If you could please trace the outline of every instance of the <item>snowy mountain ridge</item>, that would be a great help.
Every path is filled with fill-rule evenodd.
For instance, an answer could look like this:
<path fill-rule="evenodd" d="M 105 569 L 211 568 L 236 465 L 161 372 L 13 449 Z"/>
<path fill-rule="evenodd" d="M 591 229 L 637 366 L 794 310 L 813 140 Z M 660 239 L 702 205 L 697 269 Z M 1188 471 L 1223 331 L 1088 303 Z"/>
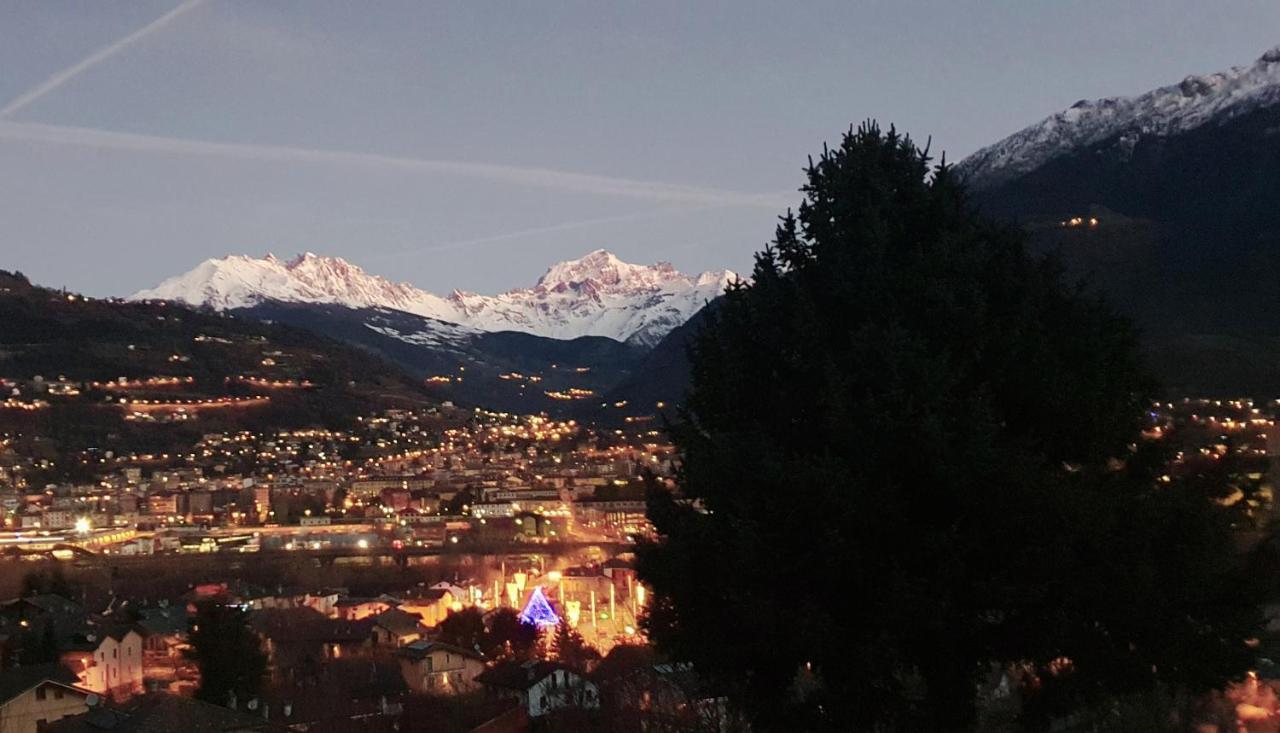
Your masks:
<path fill-rule="evenodd" d="M 642 345 L 652 345 L 718 295 L 737 276 L 727 270 L 685 276 L 668 263 L 641 265 L 626 263 L 605 250 L 596 250 L 581 258 L 552 265 L 532 288 L 514 289 L 494 296 L 455 291 L 443 297 L 372 274 L 340 258 L 305 253 L 286 261 L 269 254 L 262 258 L 238 255 L 206 260 L 190 271 L 130 296 L 134 300 L 166 300 L 223 310 L 251 307 L 267 301 L 336 304 L 354 308 L 382 308 L 403 311 L 481 331 L 517 331 L 558 339 L 603 336 Z"/>
<path fill-rule="evenodd" d="M 1280 45 L 1266 52 L 1251 66 L 1239 66 L 1214 74 L 1188 76 L 1179 83 L 1159 88 L 1138 96 L 1083 100 L 1068 108 L 974 153 L 959 164 L 958 171 L 974 189 L 989 188 L 1034 170 L 1057 157 L 1093 144 L 1119 137 L 1120 144 L 1131 149 L 1142 136 L 1171 136 L 1211 123 L 1229 120 L 1252 111 L 1280 103 Z"/>

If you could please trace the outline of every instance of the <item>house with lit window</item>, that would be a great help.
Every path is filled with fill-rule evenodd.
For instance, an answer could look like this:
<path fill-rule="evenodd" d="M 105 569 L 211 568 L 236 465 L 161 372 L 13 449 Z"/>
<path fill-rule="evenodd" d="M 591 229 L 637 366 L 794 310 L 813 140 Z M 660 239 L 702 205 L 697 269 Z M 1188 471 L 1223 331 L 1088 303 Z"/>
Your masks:
<path fill-rule="evenodd" d="M 404 681 L 411 691 L 439 694 L 459 694 L 476 689 L 476 677 L 486 670 L 483 658 L 475 652 L 439 642 L 423 640 L 406 645 L 397 652 Z"/>
<path fill-rule="evenodd" d="M 422 638 L 424 629 L 421 625 L 421 618 L 415 614 L 409 613 L 397 608 L 393 608 L 373 617 L 373 643 L 375 647 L 398 648 L 417 641 Z"/>
<path fill-rule="evenodd" d="M 0 673 L 0 731 L 7 733 L 36 733 L 49 724 L 66 717 L 88 712 L 94 693 L 75 685 L 76 676 L 60 664 L 53 663 L 20 667 Z"/>
<path fill-rule="evenodd" d="M 249 614 L 248 625 L 261 638 L 274 677 L 278 679 L 291 679 L 316 667 L 326 661 L 364 655 L 372 648 L 373 620 L 368 618 L 356 621 L 328 618 L 310 608 L 300 607 L 285 609 L 265 609 Z"/>
<path fill-rule="evenodd" d="M 136 627 L 143 637 L 144 652 L 160 657 L 176 657 L 186 645 L 186 638 L 189 631 L 188 617 L 185 608 L 176 606 L 137 609 L 138 621 Z"/>
<path fill-rule="evenodd" d="M 532 719 L 558 710 L 572 708 L 585 709 L 598 709 L 600 703 L 599 690 L 595 684 L 564 665 L 549 661 L 507 661 L 487 669 L 474 680 L 493 696 L 516 698 Z"/>
<path fill-rule="evenodd" d="M 117 699 L 124 699 L 141 692 L 143 687 L 143 655 L 144 641 L 142 635 L 133 628 L 124 626 L 113 628 L 96 628 L 91 631 L 76 635 L 65 647 L 60 660 L 76 674 L 79 686 L 90 691 Z"/>
<path fill-rule="evenodd" d="M 446 618 L 453 608 L 460 607 L 464 599 L 455 597 L 451 591 L 443 588 L 433 587 L 429 588 L 418 588 L 397 599 L 401 610 L 419 616 L 426 627 L 434 627 Z"/>
<path fill-rule="evenodd" d="M 61 596 L 53 594 L 39 594 L 16 599 L 0 604 L 0 619 L 24 628 L 43 629 L 45 624 L 50 624 L 54 627 L 55 635 L 61 637 L 86 625 L 87 616 L 83 608 L 78 604 Z"/>

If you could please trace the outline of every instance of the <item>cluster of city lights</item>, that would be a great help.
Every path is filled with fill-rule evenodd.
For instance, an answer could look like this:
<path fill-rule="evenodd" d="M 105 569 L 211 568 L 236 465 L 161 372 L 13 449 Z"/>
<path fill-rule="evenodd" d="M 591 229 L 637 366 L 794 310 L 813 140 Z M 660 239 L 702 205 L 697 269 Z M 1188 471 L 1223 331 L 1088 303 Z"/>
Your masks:
<path fill-rule="evenodd" d="M 225 382 L 240 384 L 267 389 L 309 389 L 315 385 L 308 380 L 295 380 L 291 379 L 279 380 L 274 380 L 258 377 L 241 375 L 239 376 L 226 378 Z"/>
<path fill-rule="evenodd" d="M 570 389 L 559 391 L 544 391 L 545 395 L 552 399 L 565 401 L 572 400 L 581 400 L 593 397 L 595 394 L 594 390 L 575 388 L 568 388 Z"/>

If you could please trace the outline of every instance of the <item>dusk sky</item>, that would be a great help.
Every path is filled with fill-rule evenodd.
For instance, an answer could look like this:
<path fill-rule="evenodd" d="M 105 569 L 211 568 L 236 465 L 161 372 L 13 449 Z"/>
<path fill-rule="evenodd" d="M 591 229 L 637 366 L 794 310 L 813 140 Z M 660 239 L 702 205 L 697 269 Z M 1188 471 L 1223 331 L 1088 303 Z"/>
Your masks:
<path fill-rule="evenodd" d="M 776 215 L 796 200 L 804 160 L 853 122 L 873 117 L 903 129 L 954 160 L 1083 98 L 1130 94 L 1252 61 L 1280 41 L 1280 4 L 1271 0 L 991 1 L 781 3 L 725 2 L 330 2 L 2 0 L 0 15 L 0 268 L 21 270 L 38 283 L 100 295 L 126 295 L 225 253 L 290 256 L 304 250 L 345 257 L 373 272 L 442 293 L 456 287 L 486 293 L 532 284 L 548 264 L 604 246 L 630 262 L 670 261 L 682 270 L 749 269 L 751 253 L 769 240 Z"/>

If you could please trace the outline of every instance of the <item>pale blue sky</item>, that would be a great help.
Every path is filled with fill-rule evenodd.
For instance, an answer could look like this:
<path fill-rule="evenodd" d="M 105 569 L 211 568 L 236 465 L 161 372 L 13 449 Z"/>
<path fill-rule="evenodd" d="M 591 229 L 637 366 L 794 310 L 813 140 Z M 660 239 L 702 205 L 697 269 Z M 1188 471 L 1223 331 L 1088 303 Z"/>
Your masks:
<path fill-rule="evenodd" d="M 0 189 L 0 267 L 96 295 L 127 294 L 219 254 L 311 251 L 344 256 L 376 273 L 441 292 L 456 287 L 488 293 L 533 282 L 547 264 L 605 246 L 631 261 L 669 260 L 682 269 L 749 268 L 751 254 L 771 236 L 774 217 L 795 195 L 805 158 L 851 123 L 869 117 L 894 123 L 956 159 L 1082 98 L 1131 93 L 1250 61 L 1280 42 L 1280 4 L 1270 0 L 990 1 L 778 3 L 734 2 L 405 2 L 190 0 L 182 11 L 139 35 L 137 31 L 180 6 L 176 0 L 0 0 Z"/>

